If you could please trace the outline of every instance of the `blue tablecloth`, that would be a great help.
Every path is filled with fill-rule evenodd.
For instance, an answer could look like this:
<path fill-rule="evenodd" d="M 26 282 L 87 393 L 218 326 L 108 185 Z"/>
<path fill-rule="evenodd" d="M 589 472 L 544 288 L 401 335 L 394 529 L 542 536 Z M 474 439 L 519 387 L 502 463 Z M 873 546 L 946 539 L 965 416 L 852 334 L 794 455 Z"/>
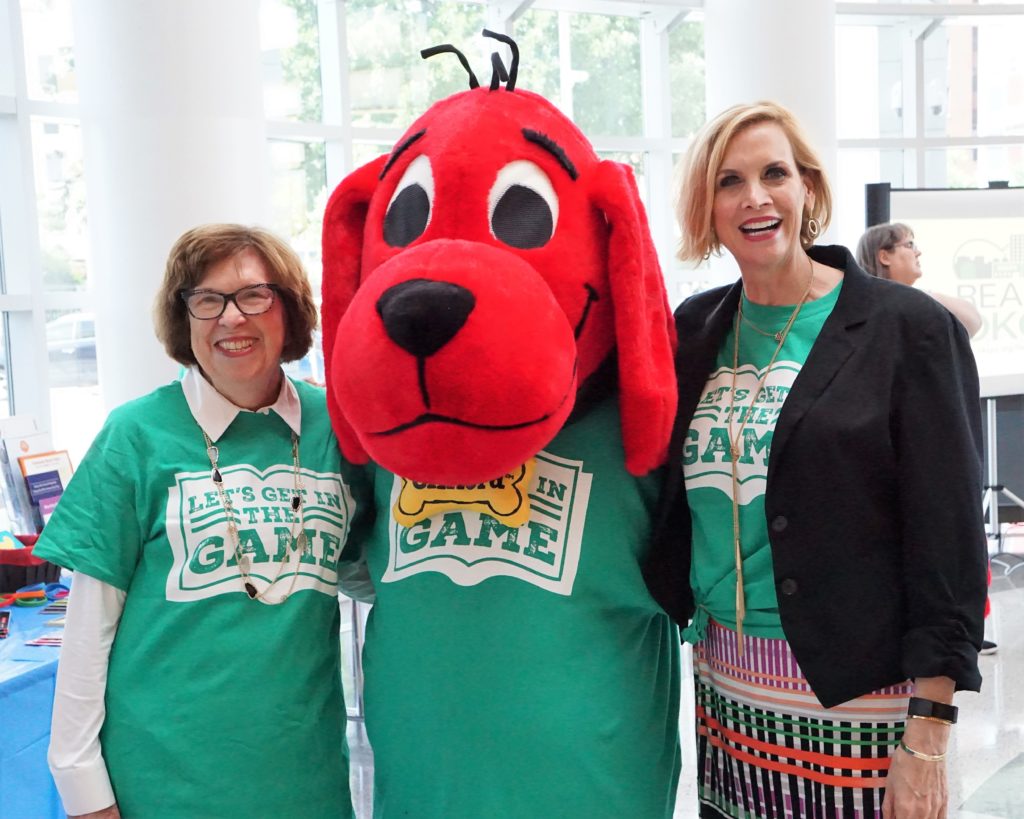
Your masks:
<path fill-rule="evenodd" d="M 46 762 L 56 672 L 60 649 L 55 647 L 34 647 L 25 645 L 26 641 L 45 635 L 60 634 L 63 629 L 45 626 L 46 622 L 62 615 L 51 613 L 44 614 L 41 609 L 12 606 L 4 609 L 11 612 L 10 635 L 0 642 L 0 819 L 61 819 L 65 816 Z"/>

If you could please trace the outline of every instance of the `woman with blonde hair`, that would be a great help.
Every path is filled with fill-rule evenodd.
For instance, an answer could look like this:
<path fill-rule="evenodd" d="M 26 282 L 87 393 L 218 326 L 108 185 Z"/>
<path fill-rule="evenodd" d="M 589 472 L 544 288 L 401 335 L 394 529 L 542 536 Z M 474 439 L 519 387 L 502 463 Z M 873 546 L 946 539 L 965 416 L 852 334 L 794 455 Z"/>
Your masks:
<path fill-rule="evenodd" d="M 866 275 L 845 247 L 813 245 L 830 221 L 831 197 L 823 166 L 791 113 L 773 102 L 731 107 L 703 127 L 686 156 L 678 204 L 682 258 L 693 261 L 727 249 L 742 272 L 737 283 L 694 295 L 676 310 L 680 402 L 654 546 L 645 573 L 651 590 L 694 645 L 699 795 L 702 817 L 939 817 L 946 811 L 945 751 L 957 710 L 951 703 L 956 689 L 977 690 L 985 585 L 985 546 L 981 514 L 981 448 L 977 374 L 965 331 L 949 313 L 924 294 Z"/>

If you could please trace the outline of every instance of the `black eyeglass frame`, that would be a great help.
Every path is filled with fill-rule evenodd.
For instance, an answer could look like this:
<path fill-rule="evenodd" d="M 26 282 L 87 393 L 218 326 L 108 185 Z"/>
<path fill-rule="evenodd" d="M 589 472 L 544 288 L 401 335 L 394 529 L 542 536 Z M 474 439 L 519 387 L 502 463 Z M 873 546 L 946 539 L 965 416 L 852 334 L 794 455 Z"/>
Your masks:
<path fill-rule="evenodd" d="M 224 313 L 229 302 L 233 303 L 240 313 L 247 316 L 253 316 L 262 315 L 272 309 L 278 295 L 283 291 L 279 285 L 272 283 L 260 283 L 243 287 L 231 293 L 227 293 L 205 288 L 182 289 L 177 292 L 184 303 L 188 314 L 197 320 L 212 320 L 219 319 Z M 189 304 L 189 298 L 198 294 L 218 295 L 222 300 L 221 310 L 215 315 L 199 317 L 193 313 Z M 241 293 L 256 289 L 265 289 L 271 293 L 271 299 L 266 309 L 258 312 L 249 312 L 242 308 L 236 297 Z"/>

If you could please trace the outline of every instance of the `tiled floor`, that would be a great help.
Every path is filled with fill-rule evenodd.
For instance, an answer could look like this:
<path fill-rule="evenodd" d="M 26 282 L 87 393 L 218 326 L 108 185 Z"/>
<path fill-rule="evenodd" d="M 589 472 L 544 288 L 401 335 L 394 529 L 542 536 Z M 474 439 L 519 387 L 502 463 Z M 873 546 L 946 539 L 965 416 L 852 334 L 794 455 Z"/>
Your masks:
<path fill-rule="evenodd" d="M 988 637 L 998 643 L 998 653 L 980 658 L 984 682 L 981 693 L 958 693 L 956 703 L 960 708 L 960 719 L 953 731 L 949 751 L 950 819 L 1024 819 L 1024 558 L 1010 555 L 997 557 L 993 562 L 992 614 L 988 624 Z M 683 739 L 683 771 L 674 819 L 696 819 L 696 790 L 692 774 L 694 767 L 692 685 L 684 685 L 680 728 Z M 372 757 L 361 722 L 350 723 L 349 738 L 352 761 L 353 798 L 359 819 L 372 817 Z M 684 653 L 684 681 L 691 678 L 689 651 Z"/>

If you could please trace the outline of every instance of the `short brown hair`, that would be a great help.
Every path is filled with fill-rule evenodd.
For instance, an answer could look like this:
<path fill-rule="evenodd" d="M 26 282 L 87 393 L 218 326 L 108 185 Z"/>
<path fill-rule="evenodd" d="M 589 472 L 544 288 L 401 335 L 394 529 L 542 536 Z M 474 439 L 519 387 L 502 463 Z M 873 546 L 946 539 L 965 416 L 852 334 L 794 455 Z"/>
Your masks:
<path fill-rule="evenodd" d="M 299 257 L 283 240 L 263 229 L 235 224 L 206 224 L 189 230 L 176 241 L 169 254 L 162 283 L 155 300 L 154 319 L 156 334 L 170 357 L 181 364 L 188 366 L 198 363 L 191 348 L 189 317 L 179 291 L 193 288 L 201 281 L 212 265 L 247 250 L 257 253 L 266 264 L 272 283 L 279 285 L 279 293 L 286 312 L 285 337 L 281 358 L 285 362 L 301 359 L 310 349 L 318 318 L 310 284 Z"/>
<path fill-rule="evenodd" d="M 676 207 L 676 213 L 682 236 L 677 255 L 682 261 L 697 261 L 720 249 L 720 244 L 713 231 L 712 216 L 716 179 L 729 143 L 739 132 L 751 126 L 765 122 L 774 123 L 781 127 L 788 139 L 799 171 L 814 193 L 814 203 L 804 214 L 800 232 L 801 242 L 806 247 L 814 243 L 807 226 L 810 218 L 817 220 L 821 233 L 827 228 L 831 217 L 832 195 L 822 163 L 793 114 L 787 109 L 775 102 L 763 101 L 758 103 L 737 105 L 724 111 L 704 126 L 695 137 L 683 161 Z"/>
<path fill-rule="evenodd" d="M 885 279 L 890 279 L 890 272 L 887 266 L 881 263 L 878 256 L 880 250 L 893 251 L 897 244 L 913 236 L 912 230 L 906 225 L 902 223 L 885 223 L 869 227 L 861 237 L 858 243 L 856 254 L 858 264 L 867 272 L 877 277 Z"/>

